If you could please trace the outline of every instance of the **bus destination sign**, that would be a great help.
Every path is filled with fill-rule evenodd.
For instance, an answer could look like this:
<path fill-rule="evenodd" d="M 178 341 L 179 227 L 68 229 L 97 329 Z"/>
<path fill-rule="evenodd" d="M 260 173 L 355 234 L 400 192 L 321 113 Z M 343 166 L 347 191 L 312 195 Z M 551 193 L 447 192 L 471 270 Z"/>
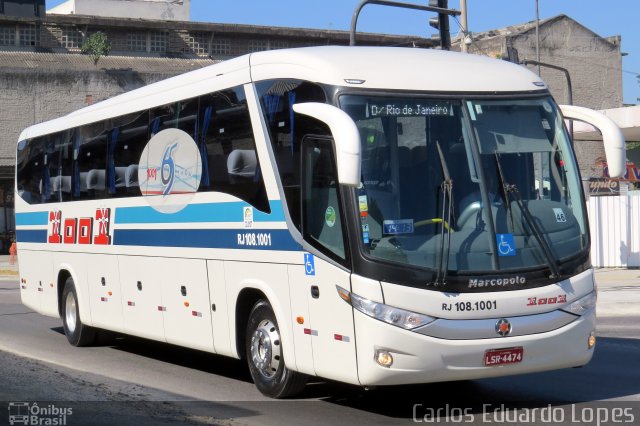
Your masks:
<path fill-rule="evenodd" d="M 419 116 L 448 116 L 453 115 L 453 108 L 448 103 L 438 104 L 422 104 L 417 102 L 412 104 L 404 103 L 405 104 L 385 103 L 367 103 L 367 115 L 370 117 L 396 116 L 400 117 Z"/>

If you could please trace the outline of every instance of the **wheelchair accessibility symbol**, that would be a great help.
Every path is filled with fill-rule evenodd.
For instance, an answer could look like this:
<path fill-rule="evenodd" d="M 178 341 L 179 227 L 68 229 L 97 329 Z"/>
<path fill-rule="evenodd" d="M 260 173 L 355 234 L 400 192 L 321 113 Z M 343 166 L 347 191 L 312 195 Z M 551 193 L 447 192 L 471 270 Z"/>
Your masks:
<path fill-rule="evenodd" d="M 515 256 L 516 254 L 515 243 L 514 238 L 512 234 L 496 234 L 496 239 L 498 250 L 499 256 Z"/>
<path fill-rule="evenodd" d="M 305 254 L 304 257 L 305 274 L 311 276 L 315 276 L 315 271 L 314 256 L 311 254 Z"/>

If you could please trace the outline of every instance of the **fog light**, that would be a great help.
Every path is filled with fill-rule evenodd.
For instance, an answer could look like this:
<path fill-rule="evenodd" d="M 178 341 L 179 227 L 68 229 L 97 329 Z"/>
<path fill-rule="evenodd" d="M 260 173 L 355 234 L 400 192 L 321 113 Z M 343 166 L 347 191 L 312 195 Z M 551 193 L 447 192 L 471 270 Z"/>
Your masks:
<path fill-rule="evenodd" d="M 389 368 L 392 364 L 393 362 L 393 358 L 391 354 L 387 351 L 381 350 L 377 350 L 376 353 L 375 359 L 378 364 L 384 367 L 385 367 Z"/>
<path fill-rule="evenodd" d="M 595 333 L 596 332 L 592 331 L 588 339 L 588 349 L 591 349 L 595 346 L 596 342 L 596 338 Z"/>

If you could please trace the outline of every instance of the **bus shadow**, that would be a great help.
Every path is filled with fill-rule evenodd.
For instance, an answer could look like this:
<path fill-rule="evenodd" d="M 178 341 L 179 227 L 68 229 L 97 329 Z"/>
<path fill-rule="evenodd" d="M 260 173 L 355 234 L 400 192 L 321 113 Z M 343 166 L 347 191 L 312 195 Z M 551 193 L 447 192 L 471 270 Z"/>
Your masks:
<path fill-rule="evenodd" d="M 143 357 L 173 364 L 211 374 L 251 383 L 252 381 L 245 361 L 182 347 L 166 343 L 116 333 L 100 329 L 96 338 L 96 342 L 91 346 L 98 347 L 105 347 Z M 56 327 L 51 330 L 64 335 L 64 328 Z"/>

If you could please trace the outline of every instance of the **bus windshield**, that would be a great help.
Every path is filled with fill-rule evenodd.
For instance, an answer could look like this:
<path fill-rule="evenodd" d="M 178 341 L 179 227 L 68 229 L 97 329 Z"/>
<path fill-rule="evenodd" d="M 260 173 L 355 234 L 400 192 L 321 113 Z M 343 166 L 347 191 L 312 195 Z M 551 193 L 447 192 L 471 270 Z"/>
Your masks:
<path fill-rule="evenodd" d="M 551 98 L 497 100 L 445 99 L 382 95 L 350 95 L 340 96 L 340 105 L 355 121 L 361 134 L 362 154 L 362 185 L 356 192 L 361 227 L 359 239 L 366 255 L 376 259 L 436 270 L 448 270 L 459 274 L 511 270 L 526 268 L 548 268 L 552 276 L 563 261 L 583 252 L 589 244 L 583 198 L 578 171 L 560 114 Z"/>

